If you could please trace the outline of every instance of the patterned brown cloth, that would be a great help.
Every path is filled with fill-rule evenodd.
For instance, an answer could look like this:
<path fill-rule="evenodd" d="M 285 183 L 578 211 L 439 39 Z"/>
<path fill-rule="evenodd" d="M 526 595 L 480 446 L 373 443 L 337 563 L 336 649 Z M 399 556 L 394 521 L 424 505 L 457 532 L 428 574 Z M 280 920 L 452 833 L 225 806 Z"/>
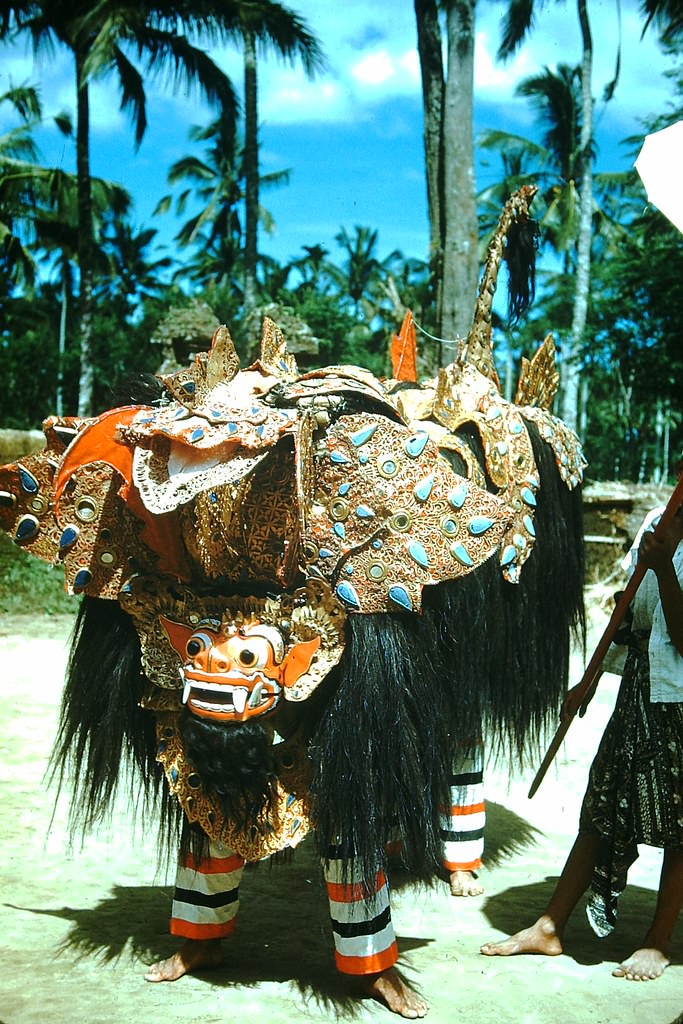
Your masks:
<path fill-rule="evenodd" d="M 649 670 L 647 643 L 633 643 L 629 648 L 615 709 L 605 731 L 591 769 L 580 817 L 581 833 L 599 832 L 601 839 L 586 910 L 592 929 L 601 937 L 608 935 L 615 926 L 618 898 L 626 885 L 628 869 L 638 856 L 637 843 L 666 848 L 683 847 L 683 703 L 650 703 Z"/>

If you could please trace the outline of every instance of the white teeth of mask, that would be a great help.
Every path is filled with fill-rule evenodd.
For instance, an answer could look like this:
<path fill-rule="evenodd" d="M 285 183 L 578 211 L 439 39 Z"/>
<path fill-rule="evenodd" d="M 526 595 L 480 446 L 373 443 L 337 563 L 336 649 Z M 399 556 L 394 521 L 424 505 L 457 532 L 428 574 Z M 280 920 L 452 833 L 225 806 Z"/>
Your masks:
<path fill-rule="evenodd" d="M 232 695 L 233 697 L 233 702 L 235 709 L 238 713 L 243 713 L 246 705 L 248 692 L 246 688 L 240 687 L 234 687 Z"/>
<path fill-rule="evenodd" d="M 185 685 L 182 698 L 182 704 L 186 704 L 189 698 L 191 691 L 192 687 L 190 682 L 186 682 Z"/>
<path fill-rule="evenodd" d="M 259 706 L 261 702 L 261 696 L 263 689 L 263 683 L 258 683 L 254 689 L 249 699 L 248 704 L 249 708 L 255 708 Z"/>

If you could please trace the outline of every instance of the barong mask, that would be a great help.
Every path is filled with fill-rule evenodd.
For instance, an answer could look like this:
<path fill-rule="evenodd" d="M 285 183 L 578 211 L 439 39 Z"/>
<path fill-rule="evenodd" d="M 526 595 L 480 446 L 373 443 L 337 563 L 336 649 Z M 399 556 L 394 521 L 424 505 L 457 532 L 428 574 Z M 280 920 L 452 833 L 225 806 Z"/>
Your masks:
<path fill-rule="evenodd" d="M 287 649 L 284 636 L 278 629 L 255 621 L 239 625 L 234 622 L 222 625 L 214 620 L 203 621 L 194 629 L 161 617 L 161 624 L 177 654 L 186 658 L 181 670 L 184 686 L 182 701 L 194 715 L 221 722 L 242 722 L 276 709 L 284 687 L 290 689 L 310 667 L 313 658 L 320 645 L 320 638 L 295 644 Z"/>

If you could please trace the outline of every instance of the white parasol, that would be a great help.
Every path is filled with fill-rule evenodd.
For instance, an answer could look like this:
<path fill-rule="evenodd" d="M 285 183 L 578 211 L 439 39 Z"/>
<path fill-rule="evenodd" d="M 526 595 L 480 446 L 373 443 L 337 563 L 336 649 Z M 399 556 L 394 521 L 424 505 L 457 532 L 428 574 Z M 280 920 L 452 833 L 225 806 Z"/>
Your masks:
<path fill-rule="evenodd" d="M 646 136 L 639 154 L 634 165 L 644 184 L 649 201 L 675 225 L 683 233 L 683 121 L 679 121 L 662 130 Z"/>

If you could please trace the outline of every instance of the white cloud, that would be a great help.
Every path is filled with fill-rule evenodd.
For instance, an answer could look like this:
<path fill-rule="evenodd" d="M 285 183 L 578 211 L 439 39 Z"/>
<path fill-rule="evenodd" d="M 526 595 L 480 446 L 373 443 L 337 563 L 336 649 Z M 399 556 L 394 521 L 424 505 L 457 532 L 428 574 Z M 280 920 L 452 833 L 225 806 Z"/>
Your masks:
<path fill-rule="evenodd" d="M 342 6 L 311 0 L 299 0 L 295 7 L 320 39 L 327 52 L 328 68 L 311 83 L 298 65 L 290 66 L 272 56 L 263 57 L 259 66 L 260 119 L 269 126 L 314 123 L 350 123 L 372 117 L 379 103 L 410 97 L 420 100 L 420 75 L 413 4 L 406 0 L 346 0 Z M 478 3 L 475 54 L 475 97 L 500 107 L 502 122 L 514 103 L 518 121 L 528 115 L 526 101 L 514 96 L 518 80 L 547 66 L 555 68 L 559 62 L 578 63 L 582 52 L 578 19 L 572 4 L 545 4 L 533 30 L 514 58 L 502 65 L 495 57 L 500 35 L 501 5 L 482 2 Z M 662 75 L 666 63 L 651 32 L 641 41 L 642 21 L 637 0 L 622 0 L 622 76 L 613 102 L 604 110 L 598 104 L 598 117 L 608 117 L 627 132 L 635 130 L 637 119 L 665 110 L 670 89 Z M 72 58 L 58 47 L 52 57 L 35 62 L 23 45 L 2 49 L 1 87 L 6 89 L 10 82 L 40 81 L 46 115 L 50 116 L 65 108 L 73 113 L 75 105 Z M 616 5 L 589 0 L 595 52 L 593 81 L 596 98 L 613 75 L 618 45 Z M 166 85 L 153 79 L 147 82 L 150 123 L 158 109 L 175 112 L 168 125 L 188 126 L 206 119 L 207 109 L 197 93 L 172 95 Z M 91 120 L 94 135 L 130 131 L 126 115 L 119 110 L 119 97 L 113 77 L 93 83 L 91 91 Z M 230 76 L 239 94 L 242 88 L 242 56 L 237 46 L 211 52 Z"/>
<path fill-rule="evenodd" d="M 350 68 L 351 77 L 360 84 L 374 86 L 384 84 L 397 76 L 394 62 L 386 50 L 382 49 L 364 57 Z"/>

